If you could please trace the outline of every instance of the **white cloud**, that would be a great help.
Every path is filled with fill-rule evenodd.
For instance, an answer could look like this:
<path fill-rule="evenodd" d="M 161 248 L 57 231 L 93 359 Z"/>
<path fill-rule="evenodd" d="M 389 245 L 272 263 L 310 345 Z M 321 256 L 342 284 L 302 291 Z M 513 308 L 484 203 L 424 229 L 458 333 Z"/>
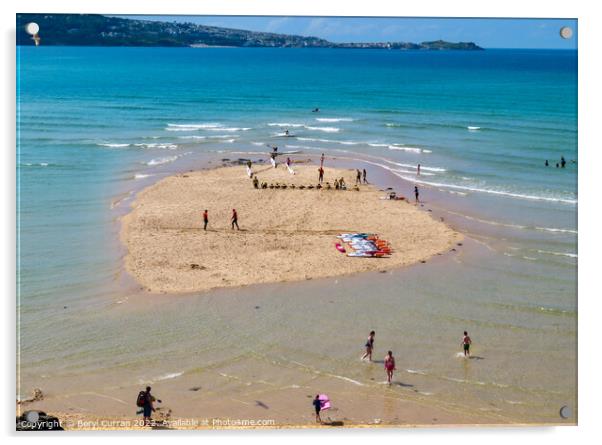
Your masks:
<path fill-rule="evenodd" d="M 287 33 L 286 25 L 290 22 L 290 17 L 278 17 L 280 18 L 275 18 L 269 21 L 266 26 L 265 29 L 266 32 L 274 32 L 272 33 L 282 32 Z"/>

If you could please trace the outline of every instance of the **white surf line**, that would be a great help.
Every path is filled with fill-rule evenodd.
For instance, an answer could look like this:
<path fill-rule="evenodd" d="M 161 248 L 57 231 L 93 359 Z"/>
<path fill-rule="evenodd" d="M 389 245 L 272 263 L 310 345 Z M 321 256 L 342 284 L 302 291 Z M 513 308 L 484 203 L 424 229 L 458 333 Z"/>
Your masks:
<path fill-rule="evenodd" d="M 558 228 L 551 228 L 507 223 L 500 222 L 482 219 L 449 210 L 445 210 L 447 213 L 462 217 L 469 220 L 491 225 L 495 226 L 499 226 L 511 228 L 520 229 L 543 231 L 552 233 L 569 234 L 577 234 L 577 230 Z"/>
<path fill-rule="evenodd" d="M 302 367 L 311 372 L 317 375 L 320 375 L 332 377 L 352 383 L 358 386 L 365 386 L 365 384 L 353 379 L 347 377 L 329 373 L 327 372 L 323 372 L 316 370 L 316 369 L 302 363 L 295 361 L 291 361 L 289 362 Z"/>
<path fill-rule="evenodd" d="M 556 252 L 544 250 L 541 250 L 537 249 L 536 251 L 539 253 L 547 254 L 557 256 L 564 256 L 572 258 L 578 258 L 578 255 L 573 253 L 567 252 Z"/>
<path fill-rule="evenodd" d="M 57 399 L 66 399 L 80 395 L 91 395 L 108 399 L 115 401 L 116 401 L 125 405 L 129 405 L 130 403 L 118 398 L 95 392 L 90 391 L 86 391 L 84 392 L 80 392 L 67 394 L 62 396 L 54 397 Z"/>
<path fill-rule="evenodd" d="M 344 159 L 367 163 L 378 166 L 391 172 L 402 179 L 406 181 L 428 186 L 463 190 L 471 192 L 485 193 L 500 196 L 514 198 L 539 201 L 553 202 L 565 204 L 575 205 L 579 202 L 574 199 L 556 198 L 533 195 L 528 195 L 502 191 L 457 185 L 424 181 L 418 175 L 414 178 L 410 178 L 399 174 L 396 170 L 374 162 L 359 158 L 351 158 L 339 156 L 340 159 Z M 365 154 L 360 155 L 377 159 L 390 164 L 406 167 L 412 167 L 412 165 L 398 163 L 393 161 Z M 421 165 L 421 170 L 427 170 L 445 172 L 445 169 L 432 167 L 425 167 Z"/>

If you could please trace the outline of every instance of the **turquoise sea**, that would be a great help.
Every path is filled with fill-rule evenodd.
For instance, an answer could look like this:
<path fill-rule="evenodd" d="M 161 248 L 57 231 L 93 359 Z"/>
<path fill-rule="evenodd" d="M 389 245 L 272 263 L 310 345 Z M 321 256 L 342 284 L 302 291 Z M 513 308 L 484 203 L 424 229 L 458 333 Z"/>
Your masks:
<path fill-rule="evenodd" d="M 276 357 L 295 355 L 297 362 L 321 363 L 312 369 L 366 383 L 370 378 L 349 368 L 374 322 L 386 319 L 394 329 L 377 337 L 379 345 L 398 344 L 408 375 L 432 403 L 450 403 L 501 421 L 561 421 L 557 414 L 561 404 L 576 405 L 577 281 L 577 52 L 560 50 L 508 50 L 417 52 L 329 49 L 136 48 L 40 47 L 17 47 L 18 296 L 21 397 L 37 386 L 51 387 L 65 380 L 84 387 L 90 374 L 101 388 L 119 374 L 133 385 L 153 375 L 168 375 L 170 379 L 221 368 L 215 357 Z M 434 266 L 433 273 L 405 271 L 366 285 L 370 277 L 349 279 L 344 291 L 329 289 L 332 283 L 265 286 L 191 296 L 191 309 L 184 314 L 175 303 L 152 303 L 152 314 L 162 313 L 149 329 L 166 361 L 153 361 L 156 373 L 143 368 L 138 344 L 148 337 L 141 325 L 149 314 L 134 316 L 123 304 L 136 287 L 123 276 L 118 221 L 139 189 L 170 173 L 205 166 L 209 160 L 265 157 L 269 144 L 305 157 L 326 153 L 349 165 L 360 161 L 383 187 L 392 184 L 408 196 L 416 183 L 427 206 L 468 237 L 473 252 Z M 220 347 L 210 341 L 211 355 L 193 358 L 186 354 L 186 345 L 198 349 L 224 319 L 207 315 L 206 302 L 232 321 L 242 316 L 225 303 L 230 299 L 242 302 L 248 292 L 248 301 L 271 301 L 276 309 L 264 315 L 277 326 L 283 304 L 299 313 L 332 296 L 343 305 L 336 314 L 324 309 L 340 333 L 336 340 L 313 339 L 298 317 L 288 321 L 297 336 L 275 327 L 267 333 L 243 317 L 233 329 L 218 335 Z M 469 370 L 453 356 L 462 330 L 468 327 L 485 360 L 473 361 Z M 366 292 L 373 293 L 372 304 L 345 305 Z M 192 335 L 202 319 L 206 323 L 201 340 Z M 343 320 L 352 314 L 357 319 L 347 333 Z M 200 371 L 198 360 L 214 363 Z M 564 155 L 566 168 L 555 167 Z M 254 340 L 242 347 L 241 336 Z M 249 361 L 248 369 L 260 369 Z"/>

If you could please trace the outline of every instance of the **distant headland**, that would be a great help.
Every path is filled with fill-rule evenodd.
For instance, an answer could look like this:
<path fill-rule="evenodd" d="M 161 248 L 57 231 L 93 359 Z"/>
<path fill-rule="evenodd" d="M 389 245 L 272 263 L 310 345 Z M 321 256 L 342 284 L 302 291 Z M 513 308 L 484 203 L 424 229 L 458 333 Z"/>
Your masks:
<path fill-rule="evenodd" d="M 25 25 L 33 21 L 40 26 L 39 36 L 42 46 L 127 46 L 150 47 L 247 47 L 314 48 L 377 49 L 400 50 L 484 50 L 473 42 L 460 42 L 454 43 L 441 40 L 418 43 L 404 42 L 336 43 L 315 37 L 259 32 L 202 25 L 191 23 L 151 21 L 129 19 L 92 14 L 17 14 L 17 45 L 29 46 L 35 44 L 32 38 L 25 30 Z"/>

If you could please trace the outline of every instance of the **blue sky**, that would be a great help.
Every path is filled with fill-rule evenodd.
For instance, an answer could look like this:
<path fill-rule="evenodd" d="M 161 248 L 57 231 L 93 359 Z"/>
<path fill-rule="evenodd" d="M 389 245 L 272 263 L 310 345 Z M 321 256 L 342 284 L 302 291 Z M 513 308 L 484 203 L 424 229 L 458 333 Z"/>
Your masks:
<path fill-rule="evenodd" d="M 472 41 L 485 48 L 538 48 L 577 49 L 577 21 L 572 19 L 449 19 L 427 18 L 344 18 L 322 17 L 247 17 L 225 16 L 122 16 L 126 17 L 153 20 L 189 22 L 207 25 L 261 31 L 319 37 L 335 42 L 351 42 L 401 41 L 418 42 L 441 39 L 448 41 Z M 573 38 L 567 40 L 560 38 L 559 31 L 562 26 L 569 26 L 574 30 Z"/>

